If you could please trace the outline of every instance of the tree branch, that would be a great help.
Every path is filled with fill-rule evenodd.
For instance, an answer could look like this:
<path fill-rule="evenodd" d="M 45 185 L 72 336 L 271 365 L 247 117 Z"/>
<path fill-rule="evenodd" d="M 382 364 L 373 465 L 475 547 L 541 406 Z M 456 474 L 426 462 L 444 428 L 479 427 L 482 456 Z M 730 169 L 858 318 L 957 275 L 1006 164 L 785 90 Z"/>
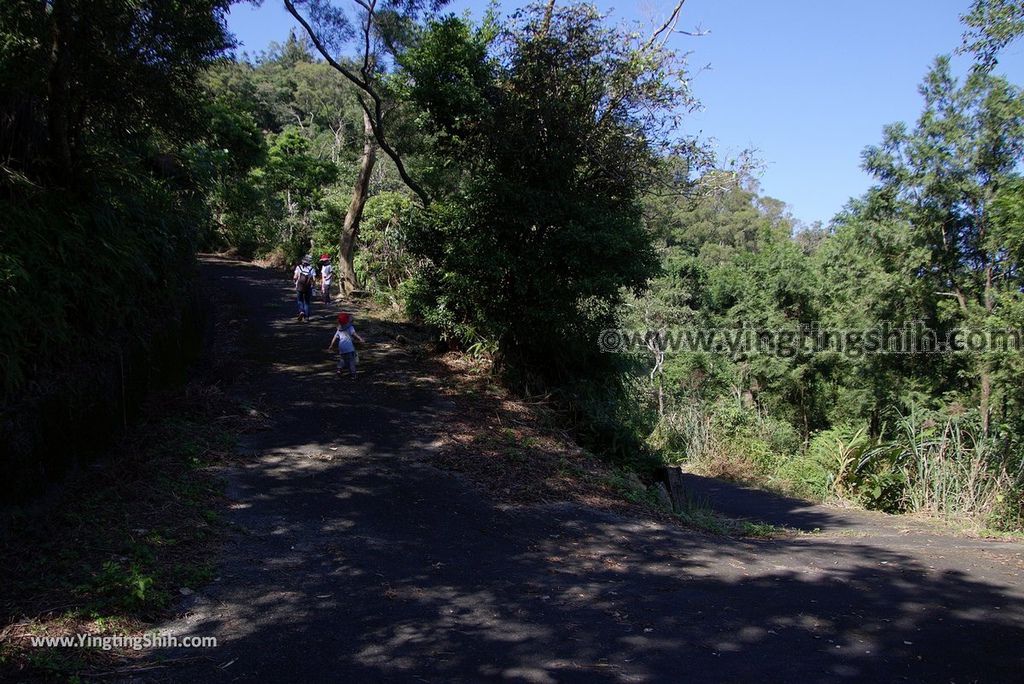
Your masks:
<path fill-rule="evenodd" d="M 546 37 L 549 31 L 551 21 L 555 6 L 556 0 L 549 0 L 545 13 L 541 31 L 542 35 Z"/>
<path fill-rule="evenodd" d="M 372 112 L 369 106 L 363 98 L 359 98 L 360 105 L 370 118 L 371 127 L 379 146 L 394 163 L 399 174 L 406 186 L 418 196 L 425 208 L 431 204 L 431 198 L 426 192 L 409 174 L 400 156 L 387 141 L 384 135 L 382 120 L 383 116 L 380 98 L 374 98 L 374 106 Z"/>
<path fill-rule="evenodd" d="M 672 12 L 666 21 L 658 30 L 653 33 L 648 42 L 643 48 L 644 53 L 652 48 L 662 34 L 666 34 L 662 41 L 662 47 L 675 30 L 675 28 L 681 16 L 681 11 L 686 0 L 678 0 L 678 1 Z"/>
<path fill-rule="evenodd" d="M 361 90 L 372 96 L 372 92 L 368 83 L 359 78 L 346 67 L 335 60 L 330 54 L 307 20 L 299 13 L 292 0 L 284 0 L 285 7 L 300 24 L 306 32 L 317 49 L 327 62 L 331 66 L 338 71 Z"/>
<path fill-rule="evenodd" d="M 329 65 L 336 70 L 368 96 L 372 103 L 372 108 L 362 96 L 357 98 L 362 109 L 369 117 L 373 133 L 378 145 L 394 163 L 402 180 L 418 197 L 426 208 L 430 205 L 431 199 L 424 189 L 410 176 L 399 154 L 387 141 L 384 128 L 383 102 L 381 97 L 372 86 L 369 70 L 370 54 L 370 45 L 369 36 L 376 0 L 354 0 L 368 12 L 364 28 L 364 50 L 362 79 L 334 58 L 309 23 L 296 8 L 292 0 L 283 0 L 286 9 L 301 25 L 318 51 Z"/>

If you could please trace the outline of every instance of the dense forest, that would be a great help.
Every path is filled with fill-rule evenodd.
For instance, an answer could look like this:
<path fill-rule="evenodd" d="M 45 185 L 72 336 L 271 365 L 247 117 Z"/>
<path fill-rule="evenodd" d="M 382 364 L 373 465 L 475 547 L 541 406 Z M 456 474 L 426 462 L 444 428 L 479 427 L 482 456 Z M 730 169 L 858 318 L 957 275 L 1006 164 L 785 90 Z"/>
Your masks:
<path fill-rule="evenodd" d="M 589 5 L 547 2 L 475 23 L 411 0 L 336 6 L 285 1 L 304 29 L 259 55 L 236 55 L 225 24 L 227 0 L 11 2 L 0 7 L 0 216 L 0 348 L 8 471 L 28 484 L 69 465 L 51 456 L 40 422 L 66 415 L 82 427 L 123 423 L 133 396 L 146 391 L 168 346 L 181 349 L 195 314 L 195 254 L 226 251 L 274 267 L 290 267 L 306 253 L 333 254 L 346 292 L 358 291 L 426 326 L 444 343 L 487 364 L 499 380 L 522 395 L 550 397 L 582 446 L 645 474 L 666 461 L 819 499 L 844 499 L 891 512 L 920 511 L 1006 529 L 1024 528 L 1024 347 L 992 343 L 1024 329 L 1021 262 L 1024 258 L 1024 93 L 991 69 L 1024 25 L 1017 2 L 977 0 L 965 20 L 964 45 L 976 66 L 958 75 L 947 55 L 922 68 L 920 117 L 886 127 L 862 158 L 876 184 L 825 226 L 799 226 L 781 201 L 763 195 L 751 173 L 716 162 L 706 142 L 680 133 L 697 103 L 688 88 L 685 60 L 668 46 L 682 7 L 652 30 L 616 26 Z M 756 339 L 788 340 L 792 348 L 673 348 L 664 332 L 752 330 Z M 895 353 L 880 353 L 875 333 L 912 326 L 923 332 Z M 841 335 L 847 345 L 806 345 L 807 330 Z M 610 353 L 599 342 L 609 329 L 637 342 Z M 952 349 L 934 350 L 934 341 L 953 340 Z"/>

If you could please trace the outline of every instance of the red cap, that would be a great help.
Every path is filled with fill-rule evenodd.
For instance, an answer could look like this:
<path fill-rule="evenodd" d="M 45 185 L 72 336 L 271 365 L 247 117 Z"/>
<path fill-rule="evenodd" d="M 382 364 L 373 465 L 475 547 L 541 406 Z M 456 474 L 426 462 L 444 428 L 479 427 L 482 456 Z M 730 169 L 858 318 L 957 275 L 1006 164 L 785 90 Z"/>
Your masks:
<path fill-rule="evenodd" d="M 330 259 L 330 255 L 326 253 L 325 253 L 321 255 L 320 260 L 323 261 L 329 261 Z"/>
<path fill-rule="evenodd" d="M 338 314 L 337 320 L 339 325 L 346 325 L 350 323 L 352 319 L 351 314 L 343 312 Z"/>

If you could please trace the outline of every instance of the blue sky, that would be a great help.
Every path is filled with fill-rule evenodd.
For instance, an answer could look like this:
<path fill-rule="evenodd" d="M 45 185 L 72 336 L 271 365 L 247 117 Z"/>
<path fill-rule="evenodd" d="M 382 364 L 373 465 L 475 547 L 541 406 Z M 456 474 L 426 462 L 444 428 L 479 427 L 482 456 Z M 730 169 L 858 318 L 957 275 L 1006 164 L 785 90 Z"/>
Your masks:
<path fill-rule="evenodd" d="M 698 38 L 677 36 L 675 47 L 692 53 L 693 89 L 705 108 L 690 119 L 687 128 L 714 140 L 725 155 L 754 147 L 763 166 L 759 179 L 765 193 L 786 202 L 795 217 L 806 223 L 829 220 L 853 196 L 860 195 L 872 181 L 860 168 L 860 152 L 865 146 L 879 142 L 883 125 L 894 121 L 915 121 L 922 103 L 916 89 L 935 56 L 955 50 L 963 30 L 958 18 L 970 6 L 967 0 L 687 0 L 679 28 L 691 30 L 698 26 L 710 33 Z M 265 0 L 260 8 L 239 4 L 232 9 L 228 25 L 241 43 L 240 50 L 259 52 L 272 41 L 282 41 L 295 24 L 279 0 Z M 615 3 L 602 0 L 595 3 L 621 21 L 634 21 L 663 16 L 671 7 L 671 0 L 644 0 Z M 1004 52 L 998 71 L 1020 85 L 1024 83 L 1024 44 L 1022 40 Z M 479 15 L 487 6 L 487 0 L 455 0 L 451 10 Z M 970 62 L 958 57 L 953 64 L 958 73 L 965 73 Z M 507 0 L 500 5 L 507 11 L 520 3 Z"/>

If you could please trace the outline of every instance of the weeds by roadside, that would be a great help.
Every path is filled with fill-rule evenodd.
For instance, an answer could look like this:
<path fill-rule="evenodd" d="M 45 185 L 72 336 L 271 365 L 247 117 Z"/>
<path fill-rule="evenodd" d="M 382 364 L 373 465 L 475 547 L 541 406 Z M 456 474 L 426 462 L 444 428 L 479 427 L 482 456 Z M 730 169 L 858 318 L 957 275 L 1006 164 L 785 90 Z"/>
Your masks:
<path fill-rule="evenodd" d="M 133 652 L 72 648 L 37 648 L 30 645 L 29 636 L 137 635 L 168 612 L 182 596 L 214 579 L 214 558 L 222 529 L 219 512 L 221 496 L 216 467 L 234 453 L 237 435 L 266 428 L 267 415 L 258 406 L 246 405 L 226 395 L 220 385 L 195 382 L 153 396 L 146 402 L 141 419 L 108 454 L 72 476 L 47 497 L 31 505 L 3 511 L 0 524 L 0 650 L 0 679 L 41 680 L 90 678 L 132 662 Z M 227 301 L 215 310 L 217 333 L 205 358 L 209 377 L 233 378 L 244 370 L 236 352 L 245 316 Z"/>
<path fill-rule="evenodd" d="M 983 437 L 975 415 L 920 411 L 898 416 L 877 437 L 870 437 L 865 428 L 839 427 L 819 432 L 805 445 L 789 443 L 775 432 L 778 424 L 754 412 L 739 425 L 729 424 L 727 429 L 693 407 L 685 407 L 663 423 L 657 438 L 675 449 L 680 461 L 696 473 L 742 482 L 815 501 L 841 502 L 887 512 L 921 514 L 944 522 L 961 532 L 991 536 L 992 532 L 1020 532 L 1024 527 L 1024 466 L 1018 449 L 1001 441 L 998 436 Z"/>
<path fill-rule="evenodd" d="M 441 432 L 444 437 L 429 462 L 440 468 L 459 473 L 485 490 L 496 500 L 518 505 L 527 505 L 571 501 L 594 508 L 633 514 L 682 525 L 718 535 L 745 537 L 775 537 L 787 532 L 771 526 L 726 518 L 705 508 L 676 513 L 657 496 L 655 485 L 645 485 L 636 472 L 613 466 L 580 447 L 564 427 L 565 419 L 553 401 L 546 397 L 516 398 L 492 376 L 486 355 L 452 352 L 431 358 L 444 395 L 459 406 Z M 374 326 L 382 325 L 372 307 L 365 313 Z M 392 323 L 400 328 L 405 331 L 408 326 Z M 395 337 L 395 330 L 384 336 Z"/>
<path fill-rule="evenodd" d="M 709 502 L 688 497 L 674 511 L 671 502 L 665 501 L 664 494 L 659 493 L 658 485 L 645 486 L 634 473 L 619 470 L 612 473 L 608 479 L 609 485 L 630 501 L 653 509 L 672 514 L 680 521 L 687 526 L 719 536 L 767 539 L 793 535 L 792 531 L 766 523 L 733 518 L 720 514 L 712 509 Z"/>
<path fill-rule="evenodd" d="M 172 607 L 178 598 L 213 579 L 213 559 L 221 528 L 219 513 L 220 491 L 214 468 L 233 451 L 237 433 L 258 428 L 260 412 L 228 401 L 217 387 L 193 384 L 171 396 L 154 397 L 146 408 L 147 416 L 110 455 L 69 480 L 51 498 L 27 508 L 8 511 L 3 522 L 2 551 L 5 562 L 0 569 L 0 608 L 4 625 L 0 633 L 0 672 L 16 678 L 72 678 L 130 660 L 132 654 L 73 648 L 33 648 L 29 636 L 138 634 Z"/>

